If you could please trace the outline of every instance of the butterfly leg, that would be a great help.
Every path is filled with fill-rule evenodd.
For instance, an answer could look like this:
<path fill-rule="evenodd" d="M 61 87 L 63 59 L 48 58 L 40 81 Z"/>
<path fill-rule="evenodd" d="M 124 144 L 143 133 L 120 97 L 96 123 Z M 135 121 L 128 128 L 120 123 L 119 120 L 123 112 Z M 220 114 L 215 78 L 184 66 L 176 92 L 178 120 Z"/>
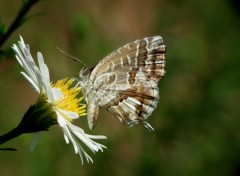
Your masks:
<path fill-rule="evenodd" d="M 93 96 L 92 94 L 88 94 L 88 102 L 87 113 L 88 111 L 87 115 L 88 123 L 89 127 L 91 130 L 95 128 L 97 124 L 99 109 L 99 107 L 95 100 L 94 101 Z"/>
<path fill-rule="evenodd" d="M 139 119 L 135 119 L 135 120 L 130 121 L 126 124 L 131 127 L 134 125 L 139 124 L 143 124 L 145 129 L 147 129 L 149 131 L 154 131 L 154 129 L 149 123 L 144 121 L 142 123 Z"/>
<path fill-rule="evenodd" d="M 153 127 L 148 123 L 147 122 L 143 122 L 144 128 L 148 130 L 149 131 L 155 131 Z"/>

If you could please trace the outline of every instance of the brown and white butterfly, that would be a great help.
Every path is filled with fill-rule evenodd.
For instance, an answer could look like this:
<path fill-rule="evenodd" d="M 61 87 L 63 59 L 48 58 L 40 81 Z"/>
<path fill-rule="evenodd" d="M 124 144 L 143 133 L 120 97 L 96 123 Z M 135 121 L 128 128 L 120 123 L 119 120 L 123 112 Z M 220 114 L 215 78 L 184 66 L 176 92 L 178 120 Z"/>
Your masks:
<path fill-rule="evenodd" d="M 157 85 L 159 81 L 165 76 L 165 60 L 166 46 L 164 45 L 162 37 L 158 36 L 152 36 L 136 40 L 121 47 L 104 58 L 97 65 L 90 69 L 85 67 L 80 72 L 80 79 L 79 84 L 82 89 L 85 98 L 88 104 L 87 112 L 88 124 L 91 130 L 95 127 L 97 123 L 99 110 L 100 108 L 104 108 L 112 113 L 123 123 L 130 126 L 137 124 L 143 124 L 146 129 L 150 130 L 154 130 L 149 123 L 145 121 L 152 113 L 156 107 L 159 99 L 159 93 Z"/>

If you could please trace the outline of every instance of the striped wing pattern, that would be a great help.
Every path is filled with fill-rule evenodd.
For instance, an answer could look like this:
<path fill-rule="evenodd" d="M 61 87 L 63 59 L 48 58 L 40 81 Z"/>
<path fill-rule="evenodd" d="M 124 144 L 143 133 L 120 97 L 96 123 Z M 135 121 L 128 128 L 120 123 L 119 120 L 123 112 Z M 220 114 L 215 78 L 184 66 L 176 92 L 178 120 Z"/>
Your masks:
<path fill-rule="evenodd" d="M 160 79 L 164 78 L 165 72 L 165 58 L 166 48 L 161 37 L 159 36 L 154 36 L 152 37 L 148 37 L 126 44 L 107 56 L 102 60 L 90 71 L 87 74 L 79 76 L 82 78 L 82 84 L 80 83 L 83 88 L 87 100 L 89 105 L 88 110 L 88 118 L 89 126 L 91 129 L 95 127 L 97 122 L 99 107 L 104 108 L 111 112 L 123 123 L 131 126 L 135 124 L 143 124 L 149 131 L 154 129 L 145 121 L 152 113 L 155 108 L 156 108 L 159 97 L 159 93 L 157 85 Z"/>

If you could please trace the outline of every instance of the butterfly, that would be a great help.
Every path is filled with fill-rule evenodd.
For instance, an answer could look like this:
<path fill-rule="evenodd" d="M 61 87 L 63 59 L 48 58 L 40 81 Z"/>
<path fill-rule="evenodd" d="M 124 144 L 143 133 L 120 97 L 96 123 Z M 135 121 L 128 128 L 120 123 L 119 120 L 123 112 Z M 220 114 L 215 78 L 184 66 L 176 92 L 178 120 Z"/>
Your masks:
<path fill-rule="evenodd" d="M 104 58 L 91 69 L 84 67 L 79 74 L 79 85 L 82 89 L 83 95 L 88 103 L 87 112 L 87 116 L 89 128 L 92 129 L 96 127 L 100 108 L 103 108 L 111 112 L 124 124 L 131 126 L 138 124 L 142 124 L 147 129 L 151 131 L 155 130 L 145 120 L 150 116 L 157 105 L 159 98 L 158 82 L 165 76 L 165 59 L 166 47 L 161 36 L 153 36 L 136 40 L 121 47 Z"/>

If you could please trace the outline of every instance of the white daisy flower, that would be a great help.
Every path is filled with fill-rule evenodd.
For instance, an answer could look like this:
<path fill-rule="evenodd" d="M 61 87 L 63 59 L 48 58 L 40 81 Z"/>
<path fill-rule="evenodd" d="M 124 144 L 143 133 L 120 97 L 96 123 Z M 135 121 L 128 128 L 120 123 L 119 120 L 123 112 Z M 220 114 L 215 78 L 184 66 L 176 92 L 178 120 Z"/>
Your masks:
<path fill-rule="evenodd" d="M 57 81 L 55 84 L 51 83 L 48 68 L 44 61 L 42 54 L 39 51 L 37 54 L 39 68 L 35 63 L 32 56 L 31 56 L 29 47 L 25 44 L 23 39 L 20 35 L 20 40 L 17 46 L 15 43 L 12 47 L 16 54 L 16 58 L 24 70 L 23 75 L 40 95 L 38 100 L 36 104 L 30 107 L 29 111 L 25 114 L 24 118 L 26 119 L 25 122 L 21 122 L 19 126 L 23 126 L 25 128 L 30 128 L 24 131 L 31 132 L 35 132 L 39 131 L 46 130 L 52 125 L 58 123 L 63 130 L 64 136 L 66 143 L 71 142 L 74 147 L 75 153 L 80 155 L 82 163 L 84 156 L 89 163 L 89 161 L 94 162 L 91 158 L 85 151 L 82 146 L 79 142 L 80 141 L 89 147 L 90 150 L 94 153 L 98 151 L 102 151 L 105 146 L 94 141 L 91 139 L 106 139 L 106 136 L 96 135 L 91 135 L 84 133 L 83 129 L 76 126 L 71 123 L 73 120 L 86 115 L 86 105 L 80 103 L 83 99 L 83 97 L 78 97 L 81 88 L 71 86 L 74 80 L 75 79 L 65 79 Z M 34 129 L 30 126 L 33 125 Z"/>

